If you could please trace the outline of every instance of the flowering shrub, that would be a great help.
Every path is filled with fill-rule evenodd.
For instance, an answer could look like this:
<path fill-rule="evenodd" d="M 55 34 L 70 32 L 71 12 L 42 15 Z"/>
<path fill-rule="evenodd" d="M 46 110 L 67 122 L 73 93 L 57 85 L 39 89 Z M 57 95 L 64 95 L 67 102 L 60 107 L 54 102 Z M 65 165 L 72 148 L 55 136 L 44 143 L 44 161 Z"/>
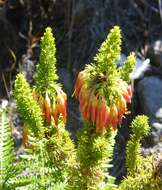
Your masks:
<path fill-rule="evenodd" d="M 79 179 L 74 186 L 80 189 L 105 189 L 108 183 L 110 188 L 114 188 L 113 180 L 110 183 L 109 179 L 114 179 L 108 174 L 107 168 L 111 159 L 113 152 L 114 138 L 117 131 L 117 126 L 121 123 L 122 119 L 127 112 L 127 102 L 131 102 L 132 93 L 131 92 L 131 87 L 127 83 L 123 76 L 129 75 L 133 68 L 135 61 L 134 54 L 131 54 L 128 58 L 124 68 L 122 69 L 117 68 L 117 62 L 120 58 L 120 54 L 121 48 L 120 49 L 121 41 L 120 28 L 116 25 L 111 31 L 104 43 L 101 46 L 98 53 L 94 59 L 94 62 L 89 65 L 87 65 L 85 69 L 79 73 L 74 86 L 74 95 L 79 99 L 79 109 L 84 120 L 84 127 L 78 132 L 78 139 L 77 158 L 79 163 L 78 174 Z"/>
<path fill-rule="evenodd" d="M 106 92 L 106 89 L 102 91 L 104 93 L 100 93 L 101 89 L 100 90 L 98 86 L 101 82 L 102 87 L 103 87 L 105 82 L 107 86 L 110 81 L 109 80 L 109 76 L 107 73 L 103 74 L 101 73 L 94 75 L 94 77 L 91 82 L 90 80 L 90 84 L 89 86 L 87 81 L 91 74 L 91 71 L 87 70 L 81 71 L 79 74 L 75 84 L 75 89 L 74 93 L 77 98 L 78 98 L 79 102 L 79 109 L 82 114 L 82 115 L 85 120 L 89 120 L 93 125 L 96 125 L 96 132 L 102 133 L 106 132 L 107 129 L 111 127 L 115 130 L 117 126 L 121 121 L 124 115 L 127 111 L 127 102 L 131 102 L 132 93 L 131 91 L 131 87 L 124 81 L 119 78 L 116 82 L 115 86 L 119 88 L 114 89 L 113 94 L 110 94 L 109 95 L 110 97 L 107 97 L 107 92 L 109 93 L 109 89 Z M 111 87 L 111 82 L 109 88 L 114 88 L 113 87 L 114 83 Z M 110 101 L 110 100 L 111 95 L 112 95 L 113 101 Z M 105 97 L 107 98 L 109 99 L 105 99 Z"/>
<path fill-rule="evenodd" d="M 30 87 L 23 74 L 18 74 L 15 82 L 14 97 L 21 117 L 24 123 L 23 134 L 24 154 L 21 155 L 20 162 L 11 167 L 13 158 L 12 150 L 13 150 L 12 142 L 6 137 L 12 135 L 8 129 L 10 123 L 6 118 L 7 109 L 3 109 L 0 113 L 0 132 L 1 136 L 0 153 L 2 151 L 0 181 L 0 189 L 6 190 L 9 189 L 38 189 L 59 190 L 63 189 L 70 190 L 147 190 L 153 189 L 160 190 L 161 182 L 159 175 L 154 175 L 152 164 L 152 158 L 143 158 L 140 153 L 140 140 L 149 133 L 148 120 L 146 116 L 138 116 L 132 123 L 132 129 L 133 133 L 127 146 L 127 155 L 126 159 L 127 163 L 128 175 L 119 186 L 115 185 L 115 178 L 110 175 L 108 169 L 112 167 L 110 163 L 113 153 L 113 148 L 118 127 L 122 121 L 123 116 L 128 113 L 127 103 L 131 103 L 132 93 L 129 83 L 129 76 L 133 69 L 135 62 L 135 58 L 133 52 L 129 55 L 122 68 L 117 68 L 117 62 L 120 58 L 121 35 L 119 26 L 115 26 L 110 32 L 107 38 L 100 48 L 98 53 L 91 64 L 87 65 L 83 71 L 79 72 L 74 88 L 74 95 L 79 99 L 79 109 L 82 115 L 84 126 L 79 130 L 77 135 L 78 139 L 77 146 L 73 143 L 68 132 L 65 128 L 67 117 L 66 105 L 67 97 L 63 91 L 60 84 L 56 73 L 55 42 L 50 28 L 47 28 L 41 40 L 41 50 L 39 62 L 36 68 L 36 73 L 34 77 L 35 83 L 33 87 Z M 15 175 L 9 175 L 14 167 Z M 12 156 L 8 157 L 10 153 Z"/>

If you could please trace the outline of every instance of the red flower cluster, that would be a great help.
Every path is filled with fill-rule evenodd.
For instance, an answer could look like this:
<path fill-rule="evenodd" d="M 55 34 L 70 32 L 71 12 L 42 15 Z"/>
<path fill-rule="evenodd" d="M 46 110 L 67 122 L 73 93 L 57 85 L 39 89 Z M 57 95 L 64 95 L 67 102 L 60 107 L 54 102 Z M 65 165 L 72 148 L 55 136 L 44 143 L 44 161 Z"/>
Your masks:
<path fill-rule="evenodd" d="M 67 113 L 66 111 L 67 97 L 65 93 L 60 89 L 58 91 L 57 89 L 57 94 L 56 101 L 52 103 L 48 95 L 48 93 L 46 93 L 45 98 L 41 95 L 39 95 L 34 89 L 33 92 L 33 96 L 36 102 L 37 101 L 39 104 L 42 112 L 42 116 L 43 118 L 47 123 L 49 126 L 51 123 L 51 121 L 53 118 L 55 125 L 58 125 L 58 121 L 61 115 L 62 120 L 65 122 L 66 122 Z"/>
<path fill-rule="evenodd" d="M 124 115 L 127 111 L 127 107 L 126 103 L 131 101 L 131 97 L 132 95 L 130 86 L 128 86 L 126 82 L 122 81 L 121 82 L 120 86 L 122 90 L 122 95 L 116 100 L 114 104 L 107 105 L 107 103 L 104 97 L 99 95 L 99 94 L 95 95 L 93 90 L 92 90 L 87 86 L 85 81 L 86 77 L 86 75 L 85 71 L 81 71 L 79 74 L 75 84 L 75 89 L 74 93 L 77 98 L 78 98 L 79 102 L 79 109 L 84 119 L 90 121 L 95 125 L 96 125 L 96 132 L 103 133 L 108 129 L 108 128 L 113 127 L 115 130 L 117 126 L 121 121 Z"/>

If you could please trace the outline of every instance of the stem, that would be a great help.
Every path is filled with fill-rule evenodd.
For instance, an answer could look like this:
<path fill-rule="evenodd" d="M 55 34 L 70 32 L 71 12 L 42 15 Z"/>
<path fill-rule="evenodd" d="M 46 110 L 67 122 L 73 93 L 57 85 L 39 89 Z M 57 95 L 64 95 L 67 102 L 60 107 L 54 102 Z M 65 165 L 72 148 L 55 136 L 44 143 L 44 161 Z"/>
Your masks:
<path fill-rule="evenodd" d="M 108 163 L 112 160 L 111 159 L 113 151 L 114 140 L 115 134 L 110 131 L 105 134 L 105 135 L 96 134 L 94 126 L 88 123 L 85 123 L 85 125 L 83 129 L 81 129 L 78 135 L 79 142 L 77 155 L 78 157 L 78 161 L 80 165 L 80 178 L 79 185 L 80 189 L 84 190 L 89 189 L 87 190 L 101 189 L 106 185 L 105 181 L 107 177 L 106 176 Z"/>

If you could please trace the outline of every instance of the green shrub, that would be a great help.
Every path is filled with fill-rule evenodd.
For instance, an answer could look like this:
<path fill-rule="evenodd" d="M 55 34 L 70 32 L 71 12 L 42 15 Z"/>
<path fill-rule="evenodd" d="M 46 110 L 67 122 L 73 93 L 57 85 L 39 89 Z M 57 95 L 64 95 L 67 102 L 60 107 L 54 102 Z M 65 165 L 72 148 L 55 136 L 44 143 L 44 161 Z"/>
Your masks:
<path fill-rule="evenodd" d="M 56 73 L 56 51 L 55 42 L 51 28 L 47 28 L 41 40 L 41 49 L 39 61 L 36 68 L 35 81 L 35 85 L 31 88 L 22 73 L 18 74 L 16 78 L 14 92 L 14 98 L 17 104 L 17 108 L 24 123 L 23 130 L 23 137 L 24 153 L 21 157 L 19 163 L 16 163 L 14 153 L 8 116 L 6 108 L 1 110 L 0 115 L 0 167 L 0 189 L 6 190 L 11 189 L 60 190 L 64 189 L 69 190 L 147 190 L 160 190 L 161 184 L 160 175 L 156 175 L 152 165 L 153 161 L 153 157 L 143 158 L 141 154 L 141 149 L 140 140 L 149 133 L 148 118 L 145 116 L 137 116 L 132 123 L 132 134 L 127 146 L 127 154 L 126 159 L 128 176 L 123 180 L 119 186 L 115 185 L 115 178 L 109 175 L 110 162 L 113 154 L 114 139 L 123 117 L 128 112 L 127 107 L 127 103 L 131 103 L 131 88 L 128 83 L 130 82 L 129 76 L 133 69 L 135 62 L 134 52 L 130 54 L 123 67 L 117 68 L 117 62 L 120 58 L 121 48 L 121 36 L 119 27 L 115 26 L 110 32 L 108 36 L 101 46 L 92 63 L 86 66 L 84 70 L 79 73 L 74 88 L 74 95 L 79 99 L 79 109 L 83 117 L 84 125 L 82 129 L 78 130 L 77 136 L 78 138 L 77 145 L 74 144 L 65 126 L 67 114 L 66 109 L 66 103 L 67 99 L 66 95 L 63 91 L 61 85 L 58 81 L 58 77 Z"/>

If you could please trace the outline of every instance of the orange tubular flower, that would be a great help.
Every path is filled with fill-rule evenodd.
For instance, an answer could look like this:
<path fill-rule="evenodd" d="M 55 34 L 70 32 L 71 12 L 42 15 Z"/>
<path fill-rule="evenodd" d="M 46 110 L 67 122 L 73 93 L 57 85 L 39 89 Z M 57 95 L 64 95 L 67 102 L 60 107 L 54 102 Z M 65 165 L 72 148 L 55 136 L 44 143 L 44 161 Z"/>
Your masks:
<path fill-rule="evenodd" d="M 66 122 L 67 113 L 66 110 L 66 98 L 67 100 L 66 95 L 61 89 L 59 92 L 58 90 L 57 101 L 57 105 L 58 113 L 62 115 L 64 123 L 65 122 Z"/>
<path fill-rule="evenodd" d="M 127 91 L 124 91 L 123 94 L 123 96 L 127 103 L 128 102 L 130 101 L 130 97 Z"/>
<path fill-rule="evenodd" d="M 127 102 L 129 102 L 130 104 L 132 95 L 131 89 L 131 86 L 128 86 L 126 82 L 123 81 L 122 86 L 122 94 L 124 98 L 126 101 Z"/>
<path fill-rule="evenodd" d="M 45 103 L 44 98 L 41 94 L 39 97 L 39 103 L 42 114 L 43 119 L 45 119 L 45 104 L 44 101 Z"/>
<path fill-rule="evenodd" d="M 110 108 L 110 116 L 109 120 L 110 118 L 110 123 L 113 128 L 116 129 L 118 122 L 119 122 L 118 117 L 118 111 L 116 106 L 115 105 L 111 105 Z"/>
<path fill-rule="evenodd" d="M 46 92 L 45 103 L 45 118 L 49 126 L 51 123 L 51 105 L 49 97 L 47 93 Z"/>
<path fill-rule="evenodd" d="M 88 118 L 87 119 L 88 106 L 88 101 L 85 101 L 83 105 L 82 103 L 82 106 L 79 107 L 79 110 L 86 121 Z"/>
<path fill-rule="evenodd" d="M 101 117 L 102 107 L 100 103 L 98 101 L 98 106 L 96 116 L 96 131 L 97 133 L 101 133 L 101 134 L 105 133 L 105 129 L 104 125 L 102 125 L 101 121 Z"/>
<path fill-rule="evenodd" d="M 47 92 L 46 91 L 45 98 L 41 95 L 39 95 L 34 89 L 33 92 L 33 96 L 36 101 L 38 101 L 38 103 L 40 107 L 42 113 L 42 117 L 45 122 L 49 125 L 51 124 L 52 117 L 54 119 L 55 125 L 58 125 L 58 121 L 60 114 L 62 117 L 62 119 L 65 123 L 66 121 L 67 115 L 66 106 L 67 102 L 67 98 L 66 93 L 65 93 L 60 89 L 57 90 L 57 95 L 56 100 L 51 106 L 51 101 L 49 97 Z"/>
<path fill-rule="evenodd" d="M 87 108 L 87 111 L 85 115 L 88 120 L 90 119 L 91 115 L 91 104 L 92 104 L 91 100 L 89 100 Z"/>
<path fill-rule="evenodd" d="M 79 110 L 85 119 L 87 119 L 87 115 L 88 103 L 88 101 L 87 96 L 88 98 L 87 94 L 84 98 L 82 95 L 81 100 L 79 106 Z"/>
<path fill-rule="evenodd" d="M 91 100 L 91 95 L 89 91 L 87 89 L 87 92 L 83 93 L 83 97 L 84 95 L 83 99 L 83 103 L 81 105 L 83 106 L 79 109 L 83 110 L 80 112 L 82 113 L 84 118 L 87 120 L 91 119 L 90 118 L 90 114 Z"/>
<path fill-rule="evenodd" d="M 84 100 L 89 97 L 90 93 L 91 92 L 87 89 L 87 85 L 85 84 L 83 84 L 79 92 L 78 96 L 79 102 L 83 102 L 81 101 Z"/>
<path fill-rule="evenodd" d="M 128 85 L 127 90 L 129 97 L 128 102 L 131 103 L 132 93 L 132 89 L 130 85 Z"/>
<path fill-rule="evenodd" d="M 106 101 L 103 99 L 102 100 L 101 105 L 100 118 L 100 125 L 105 126 L 106 122 L 108 121 L 109 113 L 108 113 Z"/>
<path fill-rule="evenodd" d="M 105 128 L 108 128 L 110 125 L 110 109 L 107 105 L 106 107 L 106 111 L 105 124 Z"/>
<path fill-rule="evenodd" d="M 95 120 L 96 119 L 95 121 L 96 123 L 96 133 L 104 133 L 105 130 L 104 127 L 101 122 L 101 118 L 102 106 L 102 102 L 99 100 L 97 101 L 98 105 L 97 103 L 96 116 Z"/>
<path fill-rule="evenodd" d="M 85 73 L 84 69 L 83 71 L 79 72 L 76 82 L 75 81 L 74 92 L 75 96 L 78 97 L 81 89 L 84 83 Z"/>
<path fill-rule="evenodd" d="M 80 109 L 82 109 L 85 104 L 85 102 L 88 102 L 89 100 L 90 92 L 87 88 L 86 85 L 83 85 L 81 89 L 78 97 L 80 105 Z"/>
<path fill-rule="evenodd" d="M 128 85 L 127 90 L 130 97 L 132 96 L 132 90 L 131 85 Z"/>
<path fill-rule="evenodd" d="M 127 109 L 126 102 L 124 98 L 123 97 L 122 95 L 121 98 L 119 98 L 116 104 L 117 106 L 118 111 L 118 115 L 119 123 L 120 123 L 124 114 L 125 112 L 126 114 Z"/>
<path fill-rule="evenodd" d="M 93 124 L 95 124 L 96 121 L 97 111 L 98 100 L 96 96 L 93 96 L 92 99 L 92 101 L 90 109 L 90 113 L 91 113 L 90 117 Z"/>
<path fill-rule="evenodd" d="M 75 87 L 74 93 L 77 98 L 78 98 L 79 102 L 79 109 L 84 119 L 90 121 L 94 125 L 96 125 L 96 132 L 99 133 L 103 133 L 110 128 L 116 129 L 117 126 L 121 121 L 124 115 L 127 111 L 127 102 L 131 102 L 132 93 L 131 88 L 126 82 L 120 79 L 119 78 L 120 82 L 119 89 L 117 93 L 117 94 L 121 93 L 121 96 L 117 97 L 119 98 L 114 100 L 116 103 L 112 105 L 112 103 L 108 106 L 104 95 L 98 94 L 100 92 L 100 88 L 98 92 L 97 93 L 98 87 L 96 89 L 96 84 L 98 83 L 102 83 L 102 81 L 106 81 L 104 77 L 108 77 L 107 76 L 103 74 L 103 76 L 94 76 L 94 80 L 89 83 L 87 79 L 89 75 L 87 75 L 87 70 L 82 70 L 78 75 L 77 79 L 75 83 Z M 102 84 L 98 86 L 100 87 Z"/>
<path fill-rule="evenodd" d="M 55 124 L 57 127 L 58 123 L 58 120 L 59 116 L 58 109 L 57 105 L 53 104 L 52 109 L 52 113 L 51 113 L 54 119 Z"/>
<path fill-rule="evenodd" d="M 100 107 L 97 107 L 97 108 L 96 112 L 97 110 L 96 115 L 96 131 L 97 133 L 101 133 L 102 129 L 101 131 L 102 126 L 100 126 Z"/>

